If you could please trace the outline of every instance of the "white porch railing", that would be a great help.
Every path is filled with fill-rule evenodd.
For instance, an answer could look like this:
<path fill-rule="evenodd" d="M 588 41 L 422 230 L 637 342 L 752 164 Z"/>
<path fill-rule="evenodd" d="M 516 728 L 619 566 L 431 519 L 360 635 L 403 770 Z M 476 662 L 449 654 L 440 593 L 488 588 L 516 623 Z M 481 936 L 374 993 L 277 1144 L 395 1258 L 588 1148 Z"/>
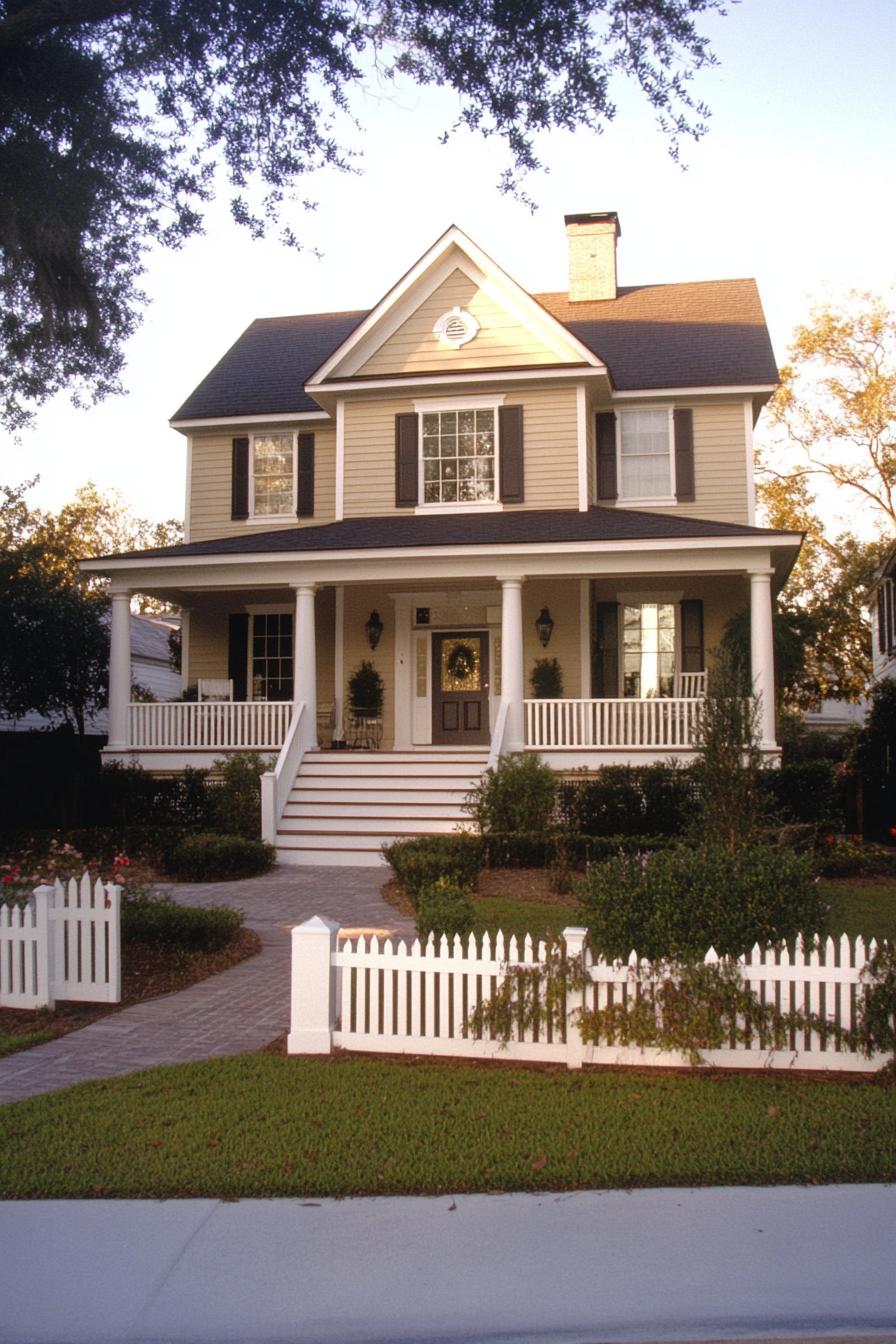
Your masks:
<path fill-rule="evenodd" d="M 128 706 L 129 746 L 133 748 L 191 748 L 278 751 L 285 740 L 293 709 L 292 701 L 251 702 L 207 702 L 133 703 Z"/>
<path fill-rule="evenodd" d="M 275 845 L 278 826 L 295 780 L 297 772 L 306 750 L 313 744 L 316 725 L 311 723 L 306 711 L 306 706 L 304 702 L 296 706 L 274 769 L 261 775 L 261 818 L 262 840 Z"/>
<path fill-rule="evenodd" d="M 694 745 L 696 725 L 704 703 L 703 698 L 620 699 L 531 699 L 525 701 L 526 746 L 535 749 L 571 748 L 690 748 Z"/>

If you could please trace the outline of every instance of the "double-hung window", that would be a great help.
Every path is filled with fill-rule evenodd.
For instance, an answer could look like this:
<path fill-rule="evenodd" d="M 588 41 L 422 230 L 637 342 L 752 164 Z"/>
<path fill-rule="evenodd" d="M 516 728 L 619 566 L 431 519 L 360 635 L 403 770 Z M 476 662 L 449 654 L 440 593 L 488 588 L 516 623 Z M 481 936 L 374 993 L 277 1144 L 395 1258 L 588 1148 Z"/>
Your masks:
<path fill-rule="evenodd" d="M 648 602 L 635 605 L 625 604 L 622 609 L 623 623 L 623 695 L 627 698 L 647 698 L 673 696 L 675 673 L 675 606 L 671 603 Z"/>
<path fill-rule="evenodd" d="M 619 424 L 619 499 L 623 501 L 634 500 L 642 501 L 671 502 L 675 495 L 672 414 L 669 407 L 622 409 L 618 414 Z"/>
<path fill-rule="evenodd" d="M 422 504 L 429 505 L 494 502 L 496 498 L 496 413 L 495 407 L 438 411 L 424 411 L 421 416 Z"/>
<path fill-rule="evenodd" d="M 253 700 L 271 701 L 292 699 L 293 693 L 293 615 L 289 613 L 255 613 L 252 618 L 252 631 L 250 651 L 250 671 Z"/>
<path fill-rule="evenodd" d="M 250 442 L 251 449 L 250 468 L 252 487 L 252 516 L 257 517 L 277 517 L 295 514 L 294 463 L 294 437 L 292 433 L 272 433 L 253 435 Z"/>

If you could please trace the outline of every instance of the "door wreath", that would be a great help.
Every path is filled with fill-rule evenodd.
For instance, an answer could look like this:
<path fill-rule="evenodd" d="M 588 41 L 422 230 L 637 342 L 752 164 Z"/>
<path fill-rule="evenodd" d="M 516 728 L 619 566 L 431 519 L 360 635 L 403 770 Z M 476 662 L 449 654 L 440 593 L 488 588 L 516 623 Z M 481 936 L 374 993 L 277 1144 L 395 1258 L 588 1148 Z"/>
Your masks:
<path fill-rule="evenodd" d="M 451 677 L 459 681 L 466 681 L 474 671 L 476 666 L 476 654 L 469 644 L 463 643 L 458 643 L 451 649 L 446 661 L 446 666 Z"/>

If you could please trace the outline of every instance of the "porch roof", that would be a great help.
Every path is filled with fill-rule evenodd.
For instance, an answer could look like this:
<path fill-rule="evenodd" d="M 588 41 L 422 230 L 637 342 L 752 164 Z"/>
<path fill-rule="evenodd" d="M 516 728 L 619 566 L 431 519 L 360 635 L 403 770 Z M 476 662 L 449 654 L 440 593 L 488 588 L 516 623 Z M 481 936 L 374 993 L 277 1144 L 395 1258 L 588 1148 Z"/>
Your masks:
<path fill-rule="evenodd" d="M 162 560 L 207 556 L 358 551 L 403 548 L 468 546 L 535 545 L 567 543 L 728 538 L 756 539 L 799 550 L 795 533 L 747 525 L 645 511 L 592 506 L 587 510 L 519 510 L 500 512 L 359 517 L 317 526 L 298 526 L 100 557 L 104 560 Z"/>

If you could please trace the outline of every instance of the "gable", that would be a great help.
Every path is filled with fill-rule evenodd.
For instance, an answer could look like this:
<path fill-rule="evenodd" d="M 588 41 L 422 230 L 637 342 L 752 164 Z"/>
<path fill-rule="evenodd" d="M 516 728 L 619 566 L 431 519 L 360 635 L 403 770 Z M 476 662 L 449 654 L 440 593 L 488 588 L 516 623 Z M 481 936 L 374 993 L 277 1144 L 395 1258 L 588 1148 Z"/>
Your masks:
<path fill-rule="evenodd" d="M 451 371 L 580 363 L 569 355 L 562 359 L 541 337 L 502 304 L 496 296 L 463 269 L 456 267 L 383 342 L 358 370 L 360 376 L 405 374 L 438 371 Z M 454 308 L 470 313 L 480 325 L 474 339 L 455 349 L 440 340 L 433 331 L 437 321 Z"/>

